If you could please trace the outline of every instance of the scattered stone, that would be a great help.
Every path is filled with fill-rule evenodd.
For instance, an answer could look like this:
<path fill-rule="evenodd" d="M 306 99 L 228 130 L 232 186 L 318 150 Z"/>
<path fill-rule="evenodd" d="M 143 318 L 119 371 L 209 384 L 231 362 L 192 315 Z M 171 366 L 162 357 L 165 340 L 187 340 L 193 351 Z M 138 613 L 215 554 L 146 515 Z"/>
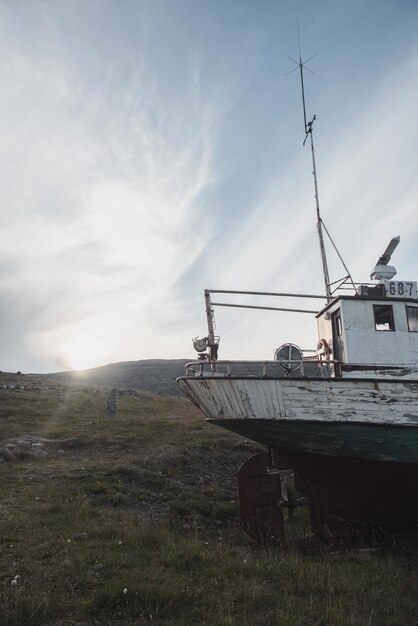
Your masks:
<path fill-rule="evenodd" d="M 66 449 L 71 449 L 79 447 L 82 443 L 81 439 L 75 438 L 69 438 L 67 439 L 62 440 L 50 441 L 51 445 L 59 445 L 61 449 L 65 450 Z"/>
<path fill-rule="evenodd" d="M 28 449 L 41 450 L 46 447 L 51 448 L 58 447 L 61 449 L 75 448 L 82 444 L 79 438 L 55 439 L 49 439 L 28 434 L 23 434 L 7 443 L 5 447 L 12 448 L 16 448 L 16 446 Z"/>
<path fill-rule="evenodd" d="M 45 458 L 48 456 L 46 451 L 41 449 L 40 449 L 33 451 L 33 455 L 38 458 Z"/>
<path fill-rule="evenodd" d="M 106 417 L 114 417 L 117 411 L 117 396 L 118 390 L 117 388 L 113 388 L 110 393 L 107 399 L 105 409 L 105 413 Z"/>
<path fill-rule="evenodd" d="M 14 456 L 12 452 L 7 448 L 0 448 L 0 457 L 2 460 L 3 461 L 12 461 L 14 460 Z"/>
<path fill-rule="evenodd" d="M 62 449 L 58 449 L 60 450 L 57 450 L 57 454 L 60 456 L 62 456 L 66 455 L 66 451 Z"/>
<path fill-rule="evenodd" d="M 20 438 L 16 440 L 16 445 L 23 448 L 31 448 L 31 442 L 24 438 Z"/>

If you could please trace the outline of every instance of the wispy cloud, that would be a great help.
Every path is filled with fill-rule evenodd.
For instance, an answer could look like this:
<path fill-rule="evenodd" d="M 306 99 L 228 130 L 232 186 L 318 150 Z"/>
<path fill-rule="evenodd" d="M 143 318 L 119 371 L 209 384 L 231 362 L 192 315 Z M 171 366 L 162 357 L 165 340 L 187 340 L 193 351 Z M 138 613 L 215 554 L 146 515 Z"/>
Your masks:
<path fill-rule="evenodd" d="M 212 156 L 218 118 L 228 101 L 200 95 L 195 74 L 191 76 L 189 92 L 168 103 L 159 97 L 158 82 L 147 73 L 145 60 L 135 60 L 134 80 L 115 94 L 80 81 L 80 77 L 63 58 L 54 58 L 53 49 L 44 61 L 33 57 L 30 49 L 14 45 L 12 65 L 0 128 L 4 140 L 1 159 L 4 237 L 0 258 L 3 269 L 1 287 L 9 309 L 3 312 L 3 329 L 8 333 L 18 310 L 24 322 L 18 333 L 32 356 L 26 359 L 39 369 L 41 360 L 66 366 L 86 366 L 117 359 L 139 358 L 153 355 L 160 330 L 153 327 L 153 318 L 159 309 L 167 310 L 170 288 L 193 262 L 210 237 L 210 229 L 198 230 L 197 225 L 204 206 L 202 195 L 213 179 Z M 173 356 L 179 345 L 168 349 L 168 356 Z M 8 73 L 4 59 L 0 72 Z"/>

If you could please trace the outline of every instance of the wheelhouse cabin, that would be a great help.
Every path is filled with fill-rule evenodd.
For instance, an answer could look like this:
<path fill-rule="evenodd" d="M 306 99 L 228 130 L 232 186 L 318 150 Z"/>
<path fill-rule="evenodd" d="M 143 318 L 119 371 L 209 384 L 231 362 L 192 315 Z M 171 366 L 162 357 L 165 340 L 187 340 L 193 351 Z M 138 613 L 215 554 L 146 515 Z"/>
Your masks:
<path fill-rule="evenodd" d="M 319 342 L 318 347 L 318 355 L 341 364 L 335 366 L 335 375 L 352 375 L 354 371 L 378 368 L 380 373 L 383 368 L 416 368 L 418 364 L 418 313 L 417 282 L 388 281 L 377 285 L 360 285 L 355 296 L 340 296 L 329 303 L 318 313 L 317 318 Z"/>

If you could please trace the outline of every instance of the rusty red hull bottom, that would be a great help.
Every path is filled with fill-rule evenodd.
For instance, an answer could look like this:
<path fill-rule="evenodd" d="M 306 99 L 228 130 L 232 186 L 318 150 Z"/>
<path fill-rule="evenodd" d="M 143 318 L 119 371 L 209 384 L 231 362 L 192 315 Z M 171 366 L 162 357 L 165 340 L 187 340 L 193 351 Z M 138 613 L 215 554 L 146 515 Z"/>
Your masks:
<path fill-rule="evenodd" d="M 262 453 L 251 458 L 241 468 L 239 476 L 240 505 L 243 524 L 252 536 L 262 538 L 281 538 L 284 532 L 283 515 L 278 503 L 283 499 L 280 475 L 275 469 L 294 469 L 296 481 L 308 495 L 311 505 L 311 520 L 313 533 L 324 539 L 357 535 L 378 531 L 391 532 L 418 530 L 418 465 L 313 454 L 275 449 L 268 453 Z"/>

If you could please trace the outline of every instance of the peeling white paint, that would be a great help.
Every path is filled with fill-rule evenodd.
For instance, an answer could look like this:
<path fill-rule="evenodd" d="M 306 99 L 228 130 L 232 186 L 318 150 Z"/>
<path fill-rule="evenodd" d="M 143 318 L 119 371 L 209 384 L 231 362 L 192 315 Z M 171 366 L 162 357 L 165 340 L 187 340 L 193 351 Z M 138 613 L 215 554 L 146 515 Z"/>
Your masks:
<path fill-rule="evenodd" d="M 178 379 L 179 384 L 186 394 L 203 412 L 208 418 L 219 419 L 293 419 L 350 422 L 364 422 L 380 424 L 395 424 L 416 425 L 418 421 L 418 405 L 417 400 L 418 380 L 401 382 L 386 380 L 375 381 L 343 378 L 330 380 L 229 378 L 190 377 Z"/>

